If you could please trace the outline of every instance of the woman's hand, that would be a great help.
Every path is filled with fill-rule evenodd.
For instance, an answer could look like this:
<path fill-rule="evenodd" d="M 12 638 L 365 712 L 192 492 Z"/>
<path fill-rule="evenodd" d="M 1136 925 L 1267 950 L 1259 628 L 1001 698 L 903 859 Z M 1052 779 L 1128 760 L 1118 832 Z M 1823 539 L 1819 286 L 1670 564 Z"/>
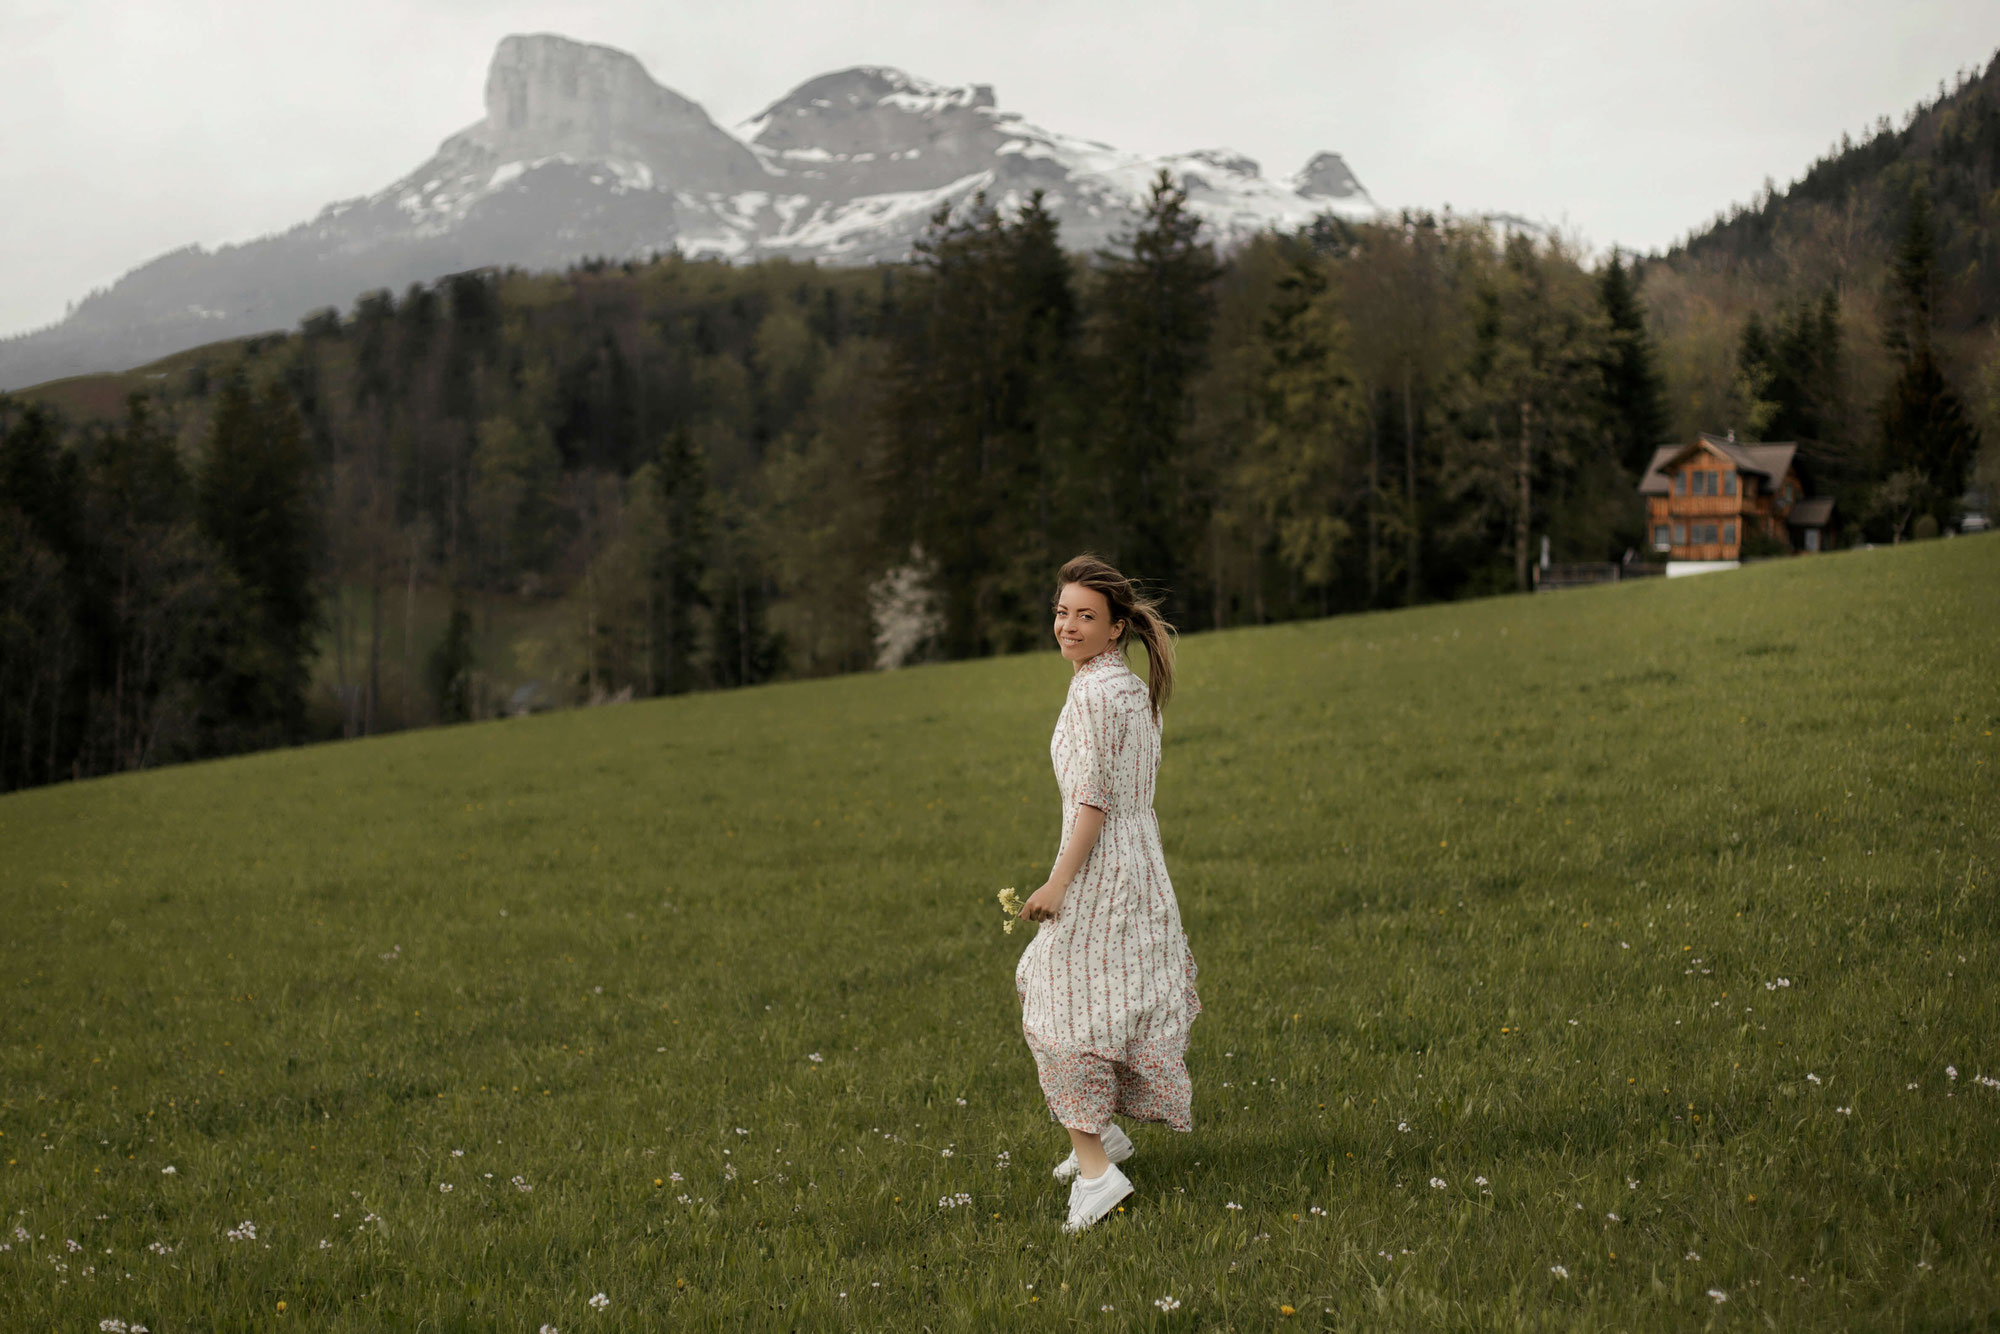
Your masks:
<path fill-rule="evenodd" d="M 1051 880 L 1038 889 L 1026 900 L 1020 915 L 1025 920 L 1036 922 L 1053 921 L 1059 913 L 1066 893 L 1067 885 Z"/>

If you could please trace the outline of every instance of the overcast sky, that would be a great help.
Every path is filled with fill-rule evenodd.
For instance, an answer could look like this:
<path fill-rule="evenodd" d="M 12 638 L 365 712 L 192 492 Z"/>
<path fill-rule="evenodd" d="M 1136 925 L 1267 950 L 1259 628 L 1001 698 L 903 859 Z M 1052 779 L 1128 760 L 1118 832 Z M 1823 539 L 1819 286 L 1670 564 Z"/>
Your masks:
<path fill-rule="evenodd" d="M 1322 148 L 1340 152 L 1379 204 L 1509 210 L 1563 225 L 1595 247 L 1663 248 L 1773 177 L 1782 187 L 1839 138 L 1904 111 L 2000 48 L 2000 4 L 1992 0 L 1709 0 L 1669 5 L 1617 0 L 1515 0 L 1511 3 L 1278 0 L 411 0 L 0 0 L 0 334 L 58 320 L 68 303 L 171 247 L 243 240 L 307 219 L 327 201 L 373 192 L 422 162 L 446 136 L 481 118 L 485 67 L 500 37 L 544 30 L 631 50 L 654 76 L 732 126 L 813 75 L 857 64 L 891 64 L 940 83 L 993 83 L 1001 106 L 1049 127 L 1147 154 L 1228 145 L 1282 178 Z"/>

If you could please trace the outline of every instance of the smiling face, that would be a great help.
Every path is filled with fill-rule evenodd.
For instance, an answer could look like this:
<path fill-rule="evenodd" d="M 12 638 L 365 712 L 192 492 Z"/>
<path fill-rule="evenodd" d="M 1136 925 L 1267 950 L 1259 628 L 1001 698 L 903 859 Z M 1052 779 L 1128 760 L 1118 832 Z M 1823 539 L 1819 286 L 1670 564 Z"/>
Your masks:
<path fill-rule="evenodd" d="M 1125 620 L 1112 621 L 1108 601 L 1103 594 L 1084 585 L 1072 583 L 1064 586 L 1058 595 L 1054 610 L 1054 634 L 1063 656 L 1074 664 L 1085 662 L 1115 645 L 1121 637 L 1126 625 Z"/>

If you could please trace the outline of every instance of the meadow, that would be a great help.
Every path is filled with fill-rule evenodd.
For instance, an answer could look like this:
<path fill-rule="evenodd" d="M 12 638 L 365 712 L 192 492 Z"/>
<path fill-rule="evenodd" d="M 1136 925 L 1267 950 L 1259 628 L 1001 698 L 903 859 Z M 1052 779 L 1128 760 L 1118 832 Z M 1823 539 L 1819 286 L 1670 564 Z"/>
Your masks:
<path fill-rule="evenodd" d="M 1067 1145 L 1042 1106 L 1011 980 L 1026 933 L 1004 934 L 995 891 L 1041 884 L 1059 825 L 1047 746 L 1069 668 L 1050 652 L 467 725 L 101 779 L 0 797 L 0 1329 L 30 1331 L 849 1329 L 1966 1329 L 2000 1323 L 2000 739 L 2000 535 L 1760 564 L 1737 571 L 1188 637 L 1157 807 L 1207 1010 L 1194 1026 L 1195 1132 L 1136 1127 L 1130 1207 L 1076 1238 L 1059 1233 L 1066 1192 L 1048 1173 Z"/>

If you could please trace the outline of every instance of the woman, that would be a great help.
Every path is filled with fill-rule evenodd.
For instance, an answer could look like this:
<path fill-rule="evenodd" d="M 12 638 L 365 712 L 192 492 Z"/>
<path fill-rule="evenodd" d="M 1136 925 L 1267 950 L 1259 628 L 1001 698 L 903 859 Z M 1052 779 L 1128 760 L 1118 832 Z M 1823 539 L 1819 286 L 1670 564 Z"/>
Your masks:
<path fill-rule="evenodd" d="M 1058 858 L 1047 882 L 1025 901 L 1020 916 L 1042 924 L 1016 967 L 1024 1029 L 1053 1118 L 1068 1129 L 1073 1151 L 1054 1171 L 1059 1180 L 1074 1176 L 1065 1231 L 1081 1231 L 1111 1212 L 1134 1188 L 1118 1165 L 1133 1154 L 1132 1140 L 1108 1119 L 1113 1115 L 1191 1130 L 1191 1085 L 1183 1062 L 1191 1022 L 1200 1010 L 1192 961 L 1166 867 L 1152 804 L 1160 752 L 1160 716 L 1174 685 L 1173 629 L 1121 573 L 1088 553 L 1061 567 L 1054 611 L 1054 637 L 1074 670 L 1050 748 L 1063 803 L 1063 832 Z M 1146 681 L 1126 664 L 1122 647 L 1136 635 L 1149 657 Z"/>

